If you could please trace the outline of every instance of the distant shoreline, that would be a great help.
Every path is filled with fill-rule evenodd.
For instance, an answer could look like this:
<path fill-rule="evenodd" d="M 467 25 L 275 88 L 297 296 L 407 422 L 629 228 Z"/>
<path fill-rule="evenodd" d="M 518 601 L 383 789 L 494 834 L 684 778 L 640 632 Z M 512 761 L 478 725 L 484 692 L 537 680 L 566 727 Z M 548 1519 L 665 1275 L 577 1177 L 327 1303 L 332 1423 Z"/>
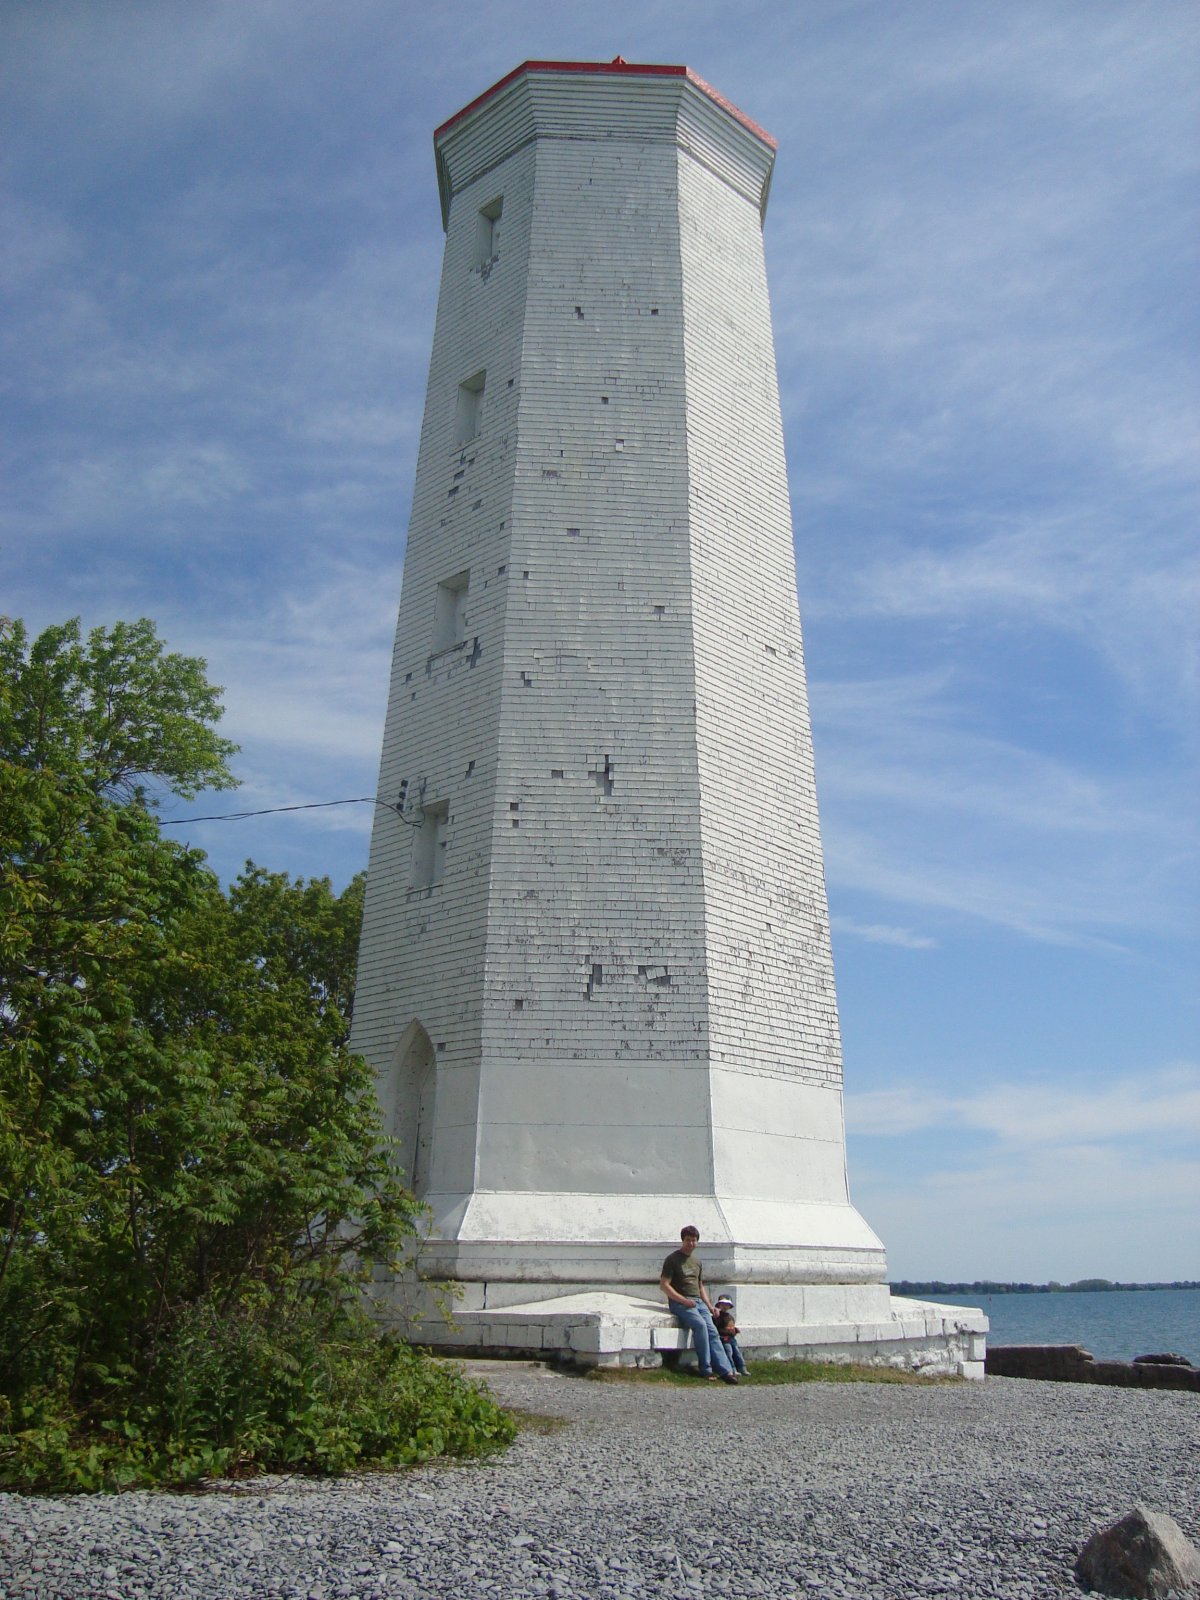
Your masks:
<path fill-rule="evenodd" d="M 889 1285 L 892 1292 L 904 1296 L 934 1295 L 947 1293 L 981 1295 L 1055 1293 L 1090 1293 L 1159 1290 L 1200 1290 L 1200 1281 L 1188 1280 L 1143 1283 L 1123 1282 L 1092 1278 L 1068 1283 L 1053 1281 L 1038 1284 L 1022 1282 L 999 1282 L 984 1280 L 961 1282 L 898 1280 Z"/>

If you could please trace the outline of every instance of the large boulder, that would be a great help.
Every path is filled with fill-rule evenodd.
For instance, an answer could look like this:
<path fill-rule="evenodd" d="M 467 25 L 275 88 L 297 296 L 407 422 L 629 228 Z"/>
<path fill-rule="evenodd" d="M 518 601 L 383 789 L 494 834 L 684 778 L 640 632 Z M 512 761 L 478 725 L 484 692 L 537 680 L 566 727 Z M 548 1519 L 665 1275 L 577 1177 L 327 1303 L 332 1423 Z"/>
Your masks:
<path fill-rule="evenodd" d="M 1159 1353 L 1155 1354 L 1146 1354 L 1133 1358 L 1133 1365 L 1166 1365 L 1189 1368 L 1194 1364 L 1186 1357 L 1177 1353 Z"/>
<path fill-rule="evenodd" d="M 1124 1600 L 1155 1600 L 1169 1596 L 1200 1596 L 1200 1555 L 1171 1517 L 1137 1505 L 1133 1510 L 1113 1524 L 1093 1534 L 1081 1551 L 1075 1566 L 1076 1576 L 1086 1588 Z"/>

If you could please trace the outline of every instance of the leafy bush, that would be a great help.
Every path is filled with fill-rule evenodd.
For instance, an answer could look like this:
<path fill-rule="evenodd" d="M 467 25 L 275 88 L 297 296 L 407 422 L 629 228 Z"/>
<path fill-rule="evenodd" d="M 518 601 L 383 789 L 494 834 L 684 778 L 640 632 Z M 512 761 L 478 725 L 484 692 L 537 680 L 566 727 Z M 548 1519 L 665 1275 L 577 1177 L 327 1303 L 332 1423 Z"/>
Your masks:
<path fill-rule="evenodd" d="M 363 1313 L 347 1307 L 331 1320 L 306 1296 L 281 1315 L 279 1306 L 243 1306 L 225 1319 L 206 1301 L 183 1315 L 149 1375 L 133 1390 L 114 1384 L 104 1408 L 89 1416 L 73 1410 L 60 1394 L 27 1401 L 0 1417 L 0 1485 L 25 1490 L 110 1490 L 152 1485 L 184 1485 L 204 1478 L 249 1476 L 262 1472 L 339 1474 L 355 1470 L 399 1468 L 441 1456 L 473 1456 L 504 1446 L 515 1436 L 514 1424 L 481 1387 L 404 1343 L 380 1334 Z"/>

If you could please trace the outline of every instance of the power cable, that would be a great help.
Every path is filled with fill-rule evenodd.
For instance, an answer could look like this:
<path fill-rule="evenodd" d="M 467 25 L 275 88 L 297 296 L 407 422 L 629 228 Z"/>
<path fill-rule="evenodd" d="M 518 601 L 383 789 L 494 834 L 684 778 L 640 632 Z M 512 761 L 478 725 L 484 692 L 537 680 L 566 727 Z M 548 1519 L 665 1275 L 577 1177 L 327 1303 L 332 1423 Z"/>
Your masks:
<path fill-rule="evenodd" d="M 159 819 L 160 826 L 171 826 L 210 821 L 242 820 L 264 815 L 332 807 L 350 804 L 367 803 L 379 806 L 392 812 L 403 822 L 410 826 L 420 826 L 419 820 L 410 822 L 403 814 L 399 804 L 384 801 L 376 797 L 353 797 L 348 799 L 298 804 L 247 811 L 170 819 Z"/>

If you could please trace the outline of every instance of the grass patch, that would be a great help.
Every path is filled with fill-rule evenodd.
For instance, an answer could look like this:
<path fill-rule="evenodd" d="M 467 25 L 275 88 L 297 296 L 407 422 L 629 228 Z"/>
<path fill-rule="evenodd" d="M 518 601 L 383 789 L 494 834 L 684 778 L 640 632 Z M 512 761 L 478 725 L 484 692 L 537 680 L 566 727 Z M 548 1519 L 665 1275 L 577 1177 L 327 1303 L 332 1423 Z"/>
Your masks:
<path fill-rule="evenodd" d="M 790 1385 L 819 1382 L 893 1384 L 924 1386 L 958 1384 L 964 1381 L 956 1376 L 929 1376 L 908 1370 L 862 1364 L 803 1360 L 781 1361 L 749 1362 L 749 1383 L 751 1387 Z M 589 1380 L 614 1383 L 643 1383 L 696 1388 L 709 1386 L 697 1374 L 664 1368 L 591 1368 L 585 1375 Z"/>
<path fill-rule="evenodd" d="M 504 1410 L 506 1414 L 515 1424 L 519 1432 L 528 1432 L 544 1436 L 552 1435 L 562 1432 L 571 1426 L 571 1418 L 543 1414 L 527 1411 L 521 1408 L 505 1405 Z"/>
<path fill-rule="evenodd" d="M 756 1363 L 750 1367 L 752 1382 L 766 1385 L 815 1382 L 896 1384 L 924 1386 L 960 1383 L 965 1380 L 949 1375 L 928 1375 L 910 1370 L 863 1364 L 798 1360 Z"/>

